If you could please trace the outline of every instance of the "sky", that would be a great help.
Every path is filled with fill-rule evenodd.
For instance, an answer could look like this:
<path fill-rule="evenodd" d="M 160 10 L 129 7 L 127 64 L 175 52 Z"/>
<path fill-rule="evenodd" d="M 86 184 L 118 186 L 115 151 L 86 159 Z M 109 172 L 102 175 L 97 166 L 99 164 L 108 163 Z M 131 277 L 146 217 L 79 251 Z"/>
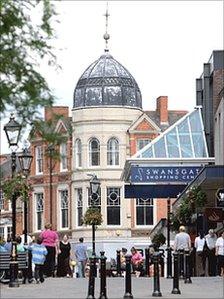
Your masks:
<path fill-rule="evenodd" d="M 168 96 L 168 109 L 173 110 L 192 110 L 196 104 L 195 95 L 195 79 L 199 77 L 203 70 L 203 64 L 208 61 L 213 50 L 223 49 L 223 1 L 108 1 L 109 14 L 108 31 L 110 35 L 109 48 L 111 55 L 130 71 L 136 80 L 141 90 L 144 110 L 154 110 L 157 97 L 164 95 Z M 53 1 L 58 13 L 57 19 L 59 20 L 55 27 L 57 38 L 54 43 L 58 64 L 63 68 L 58 71 L 46 67 L 45 63 L 41 63 L 41 70 L 57 98 L 55 104 L 69 106 L 71 112 L 73 104 L 73 93 L 78 79 L 88 66 L 103 54 L 105 46 L 103 35 L 105 31 L 105 21 L 106 1 L 65 1 Z M 5 133 L 1 130 L 1 153 L 8 152 L 8 147 L 5 141 Z"/>

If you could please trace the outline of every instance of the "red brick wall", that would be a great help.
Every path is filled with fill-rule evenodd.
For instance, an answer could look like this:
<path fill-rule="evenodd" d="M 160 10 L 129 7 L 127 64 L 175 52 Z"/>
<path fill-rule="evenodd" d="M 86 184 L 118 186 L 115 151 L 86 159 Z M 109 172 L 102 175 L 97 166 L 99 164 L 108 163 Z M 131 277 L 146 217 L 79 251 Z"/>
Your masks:
<path fill-rule="evenodd" d="M 161 96 L 157 98 L 157 107 L 156 109 L 160 118 L 160 123 L 167 123 L 168 121 L 168 97 L 166 96 Z"/>

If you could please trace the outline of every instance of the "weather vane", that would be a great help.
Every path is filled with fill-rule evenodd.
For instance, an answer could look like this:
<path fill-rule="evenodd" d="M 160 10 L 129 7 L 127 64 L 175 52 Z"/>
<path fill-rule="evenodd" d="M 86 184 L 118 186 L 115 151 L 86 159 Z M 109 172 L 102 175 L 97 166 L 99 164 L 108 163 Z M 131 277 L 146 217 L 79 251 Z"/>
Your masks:
<path fill-rule="evenodd" d="M 104 14 L 106 22 L 105 27 L 106 27 L 106 31 L 103 37 L 105 41 L 105 52 L 106 52 L 110 51 L 108 49 L 108 41 L 110 38 L 110 36 L 107 31 L 108 27 L 108 18 L 110 15 L 108 12 L 108 1 L 107 4 L 106 13 Z"/>

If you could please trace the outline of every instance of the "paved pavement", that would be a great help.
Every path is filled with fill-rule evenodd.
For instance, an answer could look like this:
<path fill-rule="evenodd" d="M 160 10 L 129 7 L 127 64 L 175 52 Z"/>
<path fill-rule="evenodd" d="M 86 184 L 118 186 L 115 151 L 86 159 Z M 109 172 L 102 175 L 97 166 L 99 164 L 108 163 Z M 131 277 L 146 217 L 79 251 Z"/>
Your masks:
<path fill-rule="evenodd" d="M 87 297 L 88 279 L 66 278 L 47 278 L 43 284 L 34 284 L 36 283 L 22 285 L 18 288 L 10 288 L 6 285 L 1 284 L 1 291 L 0 298 L 71 298 L 84 299 Z M 172 279 L 161 278 L 160 285 L 163 299 L 164 298 L 224 298 L 224 279 L 220 277 L 200 277 L 196 278 L 192 278 L 192 284 L 184 284 L 184 280 L 180 280 L 180 287 L 181 295 L 175 295 L 171 294 L 172 286 Z M 132 292 L 134 299 L 152 298 L 153 286 L 153 278 L 132 278 Z M 123 298 L 124 292 L 124 278 L 107 278 L 107 293 L 108 299 Z M 99 279 L 96 278 L 95 297 L 99 299 L 99 289 L 100 291 Z"/>

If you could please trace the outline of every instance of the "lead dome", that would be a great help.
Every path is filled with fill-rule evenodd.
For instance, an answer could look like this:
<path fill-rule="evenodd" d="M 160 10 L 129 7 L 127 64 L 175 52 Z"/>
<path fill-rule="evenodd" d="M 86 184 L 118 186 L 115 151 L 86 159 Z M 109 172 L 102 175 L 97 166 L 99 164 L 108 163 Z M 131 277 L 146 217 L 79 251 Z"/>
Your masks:
<path fill-rule="evenodd" d="M 142 102 L 141 93 L 139 88 L 135 80 L 128 70 L 124 67 L 117 61 L 107 52 L 98 59 L 98 60 L 91 64 L 85 71 L 80 78 L 76 86 L 74 93 L 74 102 L 73 107 L 76 108 L 90 106 L 128 106 L 142 108 Z"/>

